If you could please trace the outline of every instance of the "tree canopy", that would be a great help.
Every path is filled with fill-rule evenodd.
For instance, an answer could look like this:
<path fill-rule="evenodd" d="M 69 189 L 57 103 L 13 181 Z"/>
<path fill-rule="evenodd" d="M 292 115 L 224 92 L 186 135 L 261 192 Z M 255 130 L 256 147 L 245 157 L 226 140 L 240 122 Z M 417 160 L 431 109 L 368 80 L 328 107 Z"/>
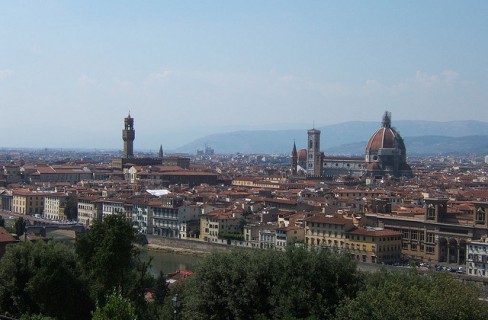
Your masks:
<path fill-rule="evenodd" d="M 78 216 L 78 202 L 75 195 L 69 195 L 67 199 L 66 205 L 64 210 L 64 214 L 68 220 L 73 221 L 71 220 L 76 220 Z"/>
<path fill-rule="evenodd" d="M 34 244 L 28 242 L 10 246 L 0 261 L 0 310 L 16 316 L 24 314 L 42 314 L 61 319 L 86 319 L 92 308 L 92 303 L 88 295 L 88 289 L 78 276 L 81 274 L 75 253 L 62 244 L 53 242 L 45 243 L 41 241 Z"/>
<path fill-rule="evenodd" d="M 119 293 L 114 292 L 107 299 L 106 303 L 102 306 L 97 306 L 96 310 L 92 314 L 92 320 L 111 320 L 115 319 L 120 320 L 133 320 L 137 319 L 135 309 L 132 303 L 129 299 L 125 298 Z"/>
<path fill-rule="evenodd" d="M 367 279 L 365 287 L 359 291 L 356 298 L 345 300 L 342 306 L 338 309 L 337 316 L 338 320 L 370 319 L 368 320 L 393 319 L 403 320 L 414 319 L 439 320 L 444 319 L 465 320 L 488 319 L 488 307 L 485 302 L 479 300 L 480 289 L 471 285 L 466 285 L 449 274 L 442 272 L 423 274 L 413 272 L 407 273 L 398 271 L 394 272 L 384 270 L 381 272 L 370 274 Z"/>
<path fill-rule="evenodd" d="M 15 232 L 19 237 L 23 235 L 25 231 L 26 227 L 26 223 L 24 219 L 21 217 L 20 217 L 15 220 L 14 225 Z"/>
<path fill-rule="evenodd" d="M 360 286 L 362 279 L 356 268 L 356 263 L 347 257 L 324 251 L 319 252 L 298 248 L 289 248 L 286 252 L 272 251 L 236 251 L 232 253 L 215 253 L 207 258 L 190 281 L 183 302 L 183 314 L 185 319 L 252 319 L 259 318 L 274 319 L 314 317 L 324 319 L 331 316 L 341 300 L 355 295 Z"/>
<path fill-rule="evenodd" d="M 0 260 L 0 314 L 7 314 L 26 319 L 46 319 L 50 317 L 61 320 L 89 319 L 96 304 L 98 310 L 95 314 L 100 317 L 113 311 L 129 301 L 131 310 L 141 319 L 151 319 L 144 296 L 145 288 L 153 286 L 154 280 L 148 273 L 149 262 L 142 263 L 138 257 L 138 252 L 132 243 L 135 233 L 129 221 L 121 216 L 109 216 L 102 222 L 96 222 L 86 235 L 79 237 L 74 247 L 51 241 L 31 243 L 27 242 L 8 246 L 6 253 Z M 122 304 L 110 294 L 116 292 L 124 300 Z"/>
<path fill-rule="evenodd" d="M 94 224 L 87 234 L 79 238 L 74 247 L 52 242 L 22 243 L 8 246 L 6 253 L 0 260 L 0 313 L 24 319 L 56 319 L 60 320 L 97 319 L 165 319 L 172 315 L 171 297 L 177 292 L 181 298 L 180 319 L 370 319 L 453 319 L 488 319 L 488 308 L 485 302 L 479 300 L 480 290 L 476 287 L 464 284 L 452 275 L 443 272 L 422 274 L 415 272 L 396 272 L 384 270 L 374 273 L 358 272 L 356 262 L 347 255 L 292 246 L 285 251 L 237 249 L 231 252 L 214 253 L 203 260 L 192 277 L 174 286 L 168 287 L 163 273 L 156 280 L 148 274 L 149 262 L 142 263 L 133 242 L 136 234 L 129 221 L 121 216 L 114 215 Z M 153 288 L 154 303 L 147 303 L 144 297 L 146 288 Z"/>
<path fill-rule="evenodd" d="M 132 227 L 131 223 L 124 217 L 119 215 L 111 215 L 106 217 L 103 221 L 96 221 L 91 227 L 88 233 L 79 237 L 76 242 L 76 252 L 91 284 L 93 297 L 96 300 L 103 300 L 106 293 L 117 289 L 127 293 L 126 283 L 130 282 L 130 275 L 134 268 L 134 259 L 136 258 L 137 252 L 133 244 L 136 232 Z"/>

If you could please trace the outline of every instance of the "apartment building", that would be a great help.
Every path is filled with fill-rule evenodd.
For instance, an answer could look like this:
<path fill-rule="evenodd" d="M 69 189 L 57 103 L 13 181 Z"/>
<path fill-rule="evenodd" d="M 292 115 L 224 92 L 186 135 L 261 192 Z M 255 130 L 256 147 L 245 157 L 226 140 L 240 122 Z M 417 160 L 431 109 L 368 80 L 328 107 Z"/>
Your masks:
<path fill-rule="evenodd" d="M 393 263 L 399 261 L 401 257 L 402 243 L 402 233 L 381 228 L 366 228 L 354 228 L 346 232 L 346 241 L 345 248 L 357 261 L 372 263 Z"/>
<path fill-rule="evenodd" d="M 47 194 L 44 199 L 44 210 L 43 217 L 47 219 L 59 221 L 65 221 L 66 217 L 64 212 L 66 207 L 67 199 L 67 195 L 63 193 L 54 193 L 50 194 Z"/>
<path fill-rule="evenodd" d="M 313 246 L 331 249 L 337 249 L 341 251 L 345 249 L 346 235 L 346 231 L 354 228 L 353 219 L 348 219 L 338 215 L 316 215 L 305 219 L 305 244 Z"/>
<path fill-rule="evenodd" d="M 469 275 L 481 277 L 488 278 L 488 238 L 485 237 L 477 241 L 469 241 L 467 248 L 467 262 L 466 266 L 467 274 Z"/>
<path fill-rule="evenodd" d="M 221 239 L 228 235 L 235 235 L 242 234 L 241 225 L 242 223 L 240 218 L 241 216 L 236 212 L 221 210 L 218 209 L 202 215 L 200 221 L 200 240 L 210 242 L 222 242 Z"/>

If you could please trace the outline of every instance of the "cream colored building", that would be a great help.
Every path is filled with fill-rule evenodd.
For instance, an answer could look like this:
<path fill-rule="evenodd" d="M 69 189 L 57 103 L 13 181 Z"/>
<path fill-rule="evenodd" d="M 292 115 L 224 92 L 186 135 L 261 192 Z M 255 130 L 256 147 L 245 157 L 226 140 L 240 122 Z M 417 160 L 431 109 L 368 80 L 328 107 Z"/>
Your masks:
<path fill-rule="evenodd" d="M 305 244 L 318 247 L 342 250 L 345 248 L 346 236 L 346 232 L 354 227 L 353 220 L 345 218 L 339 215 L 317 215 L 305 219 Z"/>
<path fill-rule="evenodd" d="M 243 234 L 240 228 L 241 222 L 240 216 L 235 213 L 230 211 L 224 212 L 220 210 L 216 210 L 205 214 L 203 214 L 200 219 L 200 240 L 208 242 L 217 242 L 222 243 L 222 236 L 225 236 L 227 234 Z"/>
<path fill-rule="evenodd" d="M 86 196 L 78 198 L 78 222 L 86 226 L 90 226 L 96 220 L 101 219 L 102 215 L 102 207 L 101 203 L 97 197 L 92 197 Z"/>
<path fill-rule="evenodd" d="M 66 217 L 64 211 L 66 207 L 67 199 L 67 195 L 63 193 L 53 193 L 45 196 L 44 201 L 44 210 L 43 217 L 47 219 L 59 221 L 65 221 Z"/>

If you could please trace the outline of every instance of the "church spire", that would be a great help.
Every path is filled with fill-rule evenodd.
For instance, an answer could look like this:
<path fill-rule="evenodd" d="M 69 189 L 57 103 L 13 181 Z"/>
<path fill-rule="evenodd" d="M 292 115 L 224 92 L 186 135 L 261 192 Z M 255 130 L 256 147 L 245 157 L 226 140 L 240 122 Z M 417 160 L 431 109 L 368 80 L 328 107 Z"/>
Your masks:
<path fill-rule="evenodd" d="M 163 158 L 163 151 L 162 144 L 161 144 L 159 149 L 159 153 L 158 154 L 159 158 Z"/>
<path fill-rule="evenodd" d="M 295 140 L 294 142 L 291 157 L 291 175 L 294 176 L 297 174 L 298 157 Z"/>

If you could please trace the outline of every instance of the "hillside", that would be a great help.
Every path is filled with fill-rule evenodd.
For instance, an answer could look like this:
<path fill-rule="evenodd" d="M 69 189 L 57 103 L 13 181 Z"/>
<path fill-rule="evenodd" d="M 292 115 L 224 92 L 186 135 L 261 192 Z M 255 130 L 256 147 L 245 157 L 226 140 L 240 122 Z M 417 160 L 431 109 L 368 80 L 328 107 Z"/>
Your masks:
<path fill-rule="evenodd" d="M 420 154 L 424 155 L 444 153 L 466 153 L 487 154 L 488 123 L 477 121 L 458 121 L 444 122 L 403 120 L 394 122 L 395 127 L 405 139 L 408 154 Z M 217 153 L 290 153 L 294 139 L 298 149 L 305 147 L 307 136 L 307 129 L 301 130 L 273 130 L 239 131 L 209 135 L 198 139 L 175 150 L 177 152 L 195 153 L 197 149 L 202 149 L 206 144 L 214 148 Z M 368 138 L 381 126 L 376 122 L 366 122 L 356 121 L 319 127 L 322 132 L 321 137 L 321 147 L 325 152 L 333 154 L 362 154 Z"/>

